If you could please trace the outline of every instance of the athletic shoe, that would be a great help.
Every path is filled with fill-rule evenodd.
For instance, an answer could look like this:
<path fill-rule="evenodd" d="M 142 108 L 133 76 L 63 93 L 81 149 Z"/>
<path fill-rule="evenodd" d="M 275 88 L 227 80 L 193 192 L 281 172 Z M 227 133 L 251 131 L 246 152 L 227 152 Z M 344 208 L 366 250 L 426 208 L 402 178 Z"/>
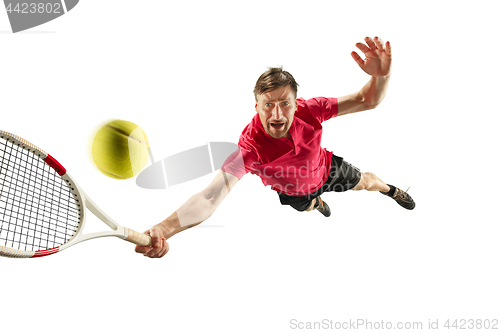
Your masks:
<path fill-rule="evenodd" d="M 316 198 L 320 201 L 316 200 L 315 209 L 317 210 L 326 217 L 328 217 L 331 215 L 331 211 L 329 207 L 326 202 L 325 202 L 319 197 Z"/>
<path fill-rule="evenodd" d="M 399 189 L 394 186 L 387 184 L 390 188 L 390 192 L 385 192 L 379 191 L 383 194 L 390 197 L 396 201 L 399 205 L 409 210 L 411 210 L 415 208 L 415 203 L 414 201 L 409 194 Z"/>

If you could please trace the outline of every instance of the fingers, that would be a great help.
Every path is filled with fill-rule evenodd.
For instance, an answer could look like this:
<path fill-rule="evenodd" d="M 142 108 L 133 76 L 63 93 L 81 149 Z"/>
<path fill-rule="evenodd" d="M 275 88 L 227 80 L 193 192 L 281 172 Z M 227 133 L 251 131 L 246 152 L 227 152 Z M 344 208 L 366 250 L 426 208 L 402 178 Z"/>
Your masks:
<path fill-rule="evenodd" d="M 385 49 L 384 46 L 382 39 L 377 36 L 373 39 L 370 37 L 365 37 L 364 41 L 366 42 L 366 45 L 362 43 L 356 43 L 356 45 L 365 55 L 371 51 L 383 51 L 385 50 L 389 55 L 390 53 L 390 43 L 388 42 L 387 41 Z"/>
<path fill-rule="evenodd" d="M 152 248 L 152 246 L 144 246 L 136 245 L 135 252 L 140 253 L 144 253 L 142 254 L 149 252 Z M 149 230 L 145 232 L 143 233 L 151 237 L 150 230 Z M 152 244 L 154 244 L 154 239 L 152 239 Z"/>
<path fill-rule="evenodd" d="M 169 245 L 166 239 L 162 239 L 162 243 L 161 250 L 157 255 L 158 258 L 160 258 L 167 254 L 169 250 Z"/>
<path fill-rule="evenodd" d="M 390 41 L 387 41 L 384 49 L 384 45 L 382 39 L 378 37 L 375 37 L 374 39 L 378 50 L 383 51 L 384 51 L 389 55 L 391 55 L 391 46 L 389 42 Z"/>
<path fill-rule="evenodd" d="M 376 44 L 375 43 L 372 39 L 371 37 L 365 37 L 365 41 L 372 50 L 376 50 L 377 48 Z"/>
<path fill-rule="evenodd" d="M 163 237 L 164 237 L 162 232 L 157 228 L 153 227 L 153 228 L 149 230 L 149 234 L 152 239 L 152 241 L 153 247 L 160 242 Z"/>
<path fill-rule="evenodd" d="M 365 45 L 366 44 L 360 43 L 359 42 L 355 44 L 362 52 L 366 54 L 367 53 L 371 51 L 371 49 Z"/>
<path fill-rule="evenodd" d="M 141 253 L 145 256 L 152 258 L 160 258 L 164 256 L 169 250 L 169 246 L 162 232 L 158 228 L 154 227 L 144 233 L 151 237 L 152 241 L 152 246 L 145 246 L 147 247 L 140 246 L 136 246 L 135 250 L 137 253 Z"/>
<path fill-rule="evenodd" d="M 375 44 L 377 49 L 381 51 L 384 51 L 384 47 L 382 39 L 380 39 L 380 38 L 376 36 L 374 39 Z"/>
<path fill-rule="evenodd" d="M 160 258 L 167 254 L 169 250 L 169 245 L 165 238 L 163 238 L 157 243 L 153 243 L 153 246 L 145 247 L 141 247 L 137 246 L 136 251 L 137 253 L 141 253 L 145 256 L 152 258 Z"/>
<path fill-rule="evenodd" d="M 350 53 L 352 57 L 361 68 L 365 67 L 364 66 L 364 62 L 362 58 L 355 52 L 354 51 Z"/>

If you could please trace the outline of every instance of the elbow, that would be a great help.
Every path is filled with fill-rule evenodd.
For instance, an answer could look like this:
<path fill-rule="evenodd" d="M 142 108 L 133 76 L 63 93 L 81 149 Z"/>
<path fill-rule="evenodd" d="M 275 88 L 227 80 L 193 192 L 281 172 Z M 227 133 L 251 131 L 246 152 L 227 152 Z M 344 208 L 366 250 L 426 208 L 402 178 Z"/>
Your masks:
<path fill-rule="evenodd" d="M 203 201 L 204 205 L 209 211 L 213 213 L 221 201 L 221 195 L 216 191 L 212 189 L 207 189 L 199 193 L 199 194 L 201 201 Z"/>
<path fill-rule="evenodd" d="M 364 108 L 366 110 L 374 109 L 375 108 L 381 104 L 384 98 L 384 96 L 363 96 L 361 100 Z"/>
<path fill-rule="evenodd" d="M 366 96 L 362 98 L 363 104 L 363 105 L 366 111 L 367 110 L 373 109 L 380 105 L 384 98 L 383 96 Z"/>
<path fill-rule="evenodd" d="M 213 202 L 216 201 L 216 193 L 214 190 L 210 190 L 206 189 L 201 192 L 200 193 L 201 198 L 205 201 L 209 202 Z"/>
<path fill-rule="evenodd" d="M 364 98 L 362 98 L 359 103 L 360 103 L 359 110 L 362 111 L 370 110 L 376 108 L 381 102 L 374 99 Z"/>
<path fill-rule="evenodd" d="M 375 108 L 379 105 L 380 105 L 381 100 L 380 102 L 371 102 L 369 103 L 365 102 L 364 105 L 364 110 L 370 110 Z"/>
<path fill-rule="evenodd" d="M 364 94 L 366 93 L 362 90 L 357 94 L 356 99 L 357 106 L 355 112 L 360 111 L 364 111 L 373 109 L 377 107 L 382 102 L 383 98 L 381 99 L 377 99 L 376 96 L 371 96 L 368 94 Z"/>

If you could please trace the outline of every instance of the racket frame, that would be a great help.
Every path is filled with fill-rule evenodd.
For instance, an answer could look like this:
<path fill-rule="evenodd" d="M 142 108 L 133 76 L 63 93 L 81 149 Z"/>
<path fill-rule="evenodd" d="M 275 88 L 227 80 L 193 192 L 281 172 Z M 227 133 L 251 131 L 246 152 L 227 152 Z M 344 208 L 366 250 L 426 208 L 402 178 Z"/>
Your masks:
<path fill-rule="evenodd" d="M 43 160 L 58 173 L 72 194 L 75 200 L 79 210 L 79 221 L 77 229 L 71 238 L 65 243 L 50 249 L 31 251 L 18 250 L 0 245 L 0 256 L 19 258 L 26 258 L 47 256 L 61 251 L 69 247 L 87 240 L 97 238 L 114 236 L 142 246 L 151 245 L 151 238 L 147 235 L 136 232 L 119 224 L 112 219 L 97 206 L 84 192 L 62 165 L 54 158 L 43 150 L 24 139 L 10 133 L 0 130 L 0 138 L 10 142 L 25 150 Z M 104 223 L 112 229 L 110 230 L 83 234 L 87 212 L 87 208 Z"/>
<path fill-rule="evenodd" d="M 70 189 L 79 207 L 79 212 L 80 214 L 78 227 L 73 236 L 65 243 L 59 246 L 59 252 L 71 246 L 90 239 L 113 236 L 126 240 L 128 236 L 128 228 L 124 227 L 113 220 L 96 205 L 83 191 L 69 174 L 65 173 L 62 178 Z M 94 215 L 111 228 L 111 230 L 96 232 L 85 234 L 83 233 L 87 214 L 87 209 L 91 211 Z"/>

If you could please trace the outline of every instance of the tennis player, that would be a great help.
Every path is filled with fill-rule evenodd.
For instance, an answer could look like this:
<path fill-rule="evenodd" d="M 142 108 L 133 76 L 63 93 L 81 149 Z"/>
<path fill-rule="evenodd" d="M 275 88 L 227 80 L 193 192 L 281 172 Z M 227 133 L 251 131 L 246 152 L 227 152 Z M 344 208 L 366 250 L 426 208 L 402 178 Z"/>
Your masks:
<path fill-rule="evenodd" d="M 389 42 L 383 43 L 381 39 L 366 37 L 364 42 L 355 44 L 364 55 L 364 60 L 355 52 L 350 53 L 361 69 L 371 76 L 370 81 L 358 92 L 339 98 L 331 98 L 319 97 L 306 100 L 297 97 L 297 84 L 292 75 L 281 68 L 271 68 L 260 76 L 254 88 L 256 115 L 243 131 L 238 144 L 239 150 L 231 155 L 209 186 L 201 192 L 194 195 L 167 219 L 145 232 L 152 237 L 153 246 L 147 247 L 137 246 L 135 251 L 151 258 L 158 258 L 165 255 L 169 248 L 166 240 L 179 232 L 199 224 L 209 218 L 229 192 L 244 175 L 249 172 L 258 175 L 264 184 L 276 191 L 282 205 L 288 205 L 298 211 L 309 211 L 316 210 L 327 217 L 331 215 L 330 207 L 320 198 L 323 193 L 331 191 L 340 192 L 351 190 L 377 191 L 393 199 L 401 206 L 409 210 L 415 207 L 413 199 L 405 192 L 396 187 L 385 183 L 373 173 L 363 172 L 329 151 L 321 147 L 322 122 L 335 117 L 375 108 L 385 97 L 390 77 L 391 63 L 391 47 Z"/>

